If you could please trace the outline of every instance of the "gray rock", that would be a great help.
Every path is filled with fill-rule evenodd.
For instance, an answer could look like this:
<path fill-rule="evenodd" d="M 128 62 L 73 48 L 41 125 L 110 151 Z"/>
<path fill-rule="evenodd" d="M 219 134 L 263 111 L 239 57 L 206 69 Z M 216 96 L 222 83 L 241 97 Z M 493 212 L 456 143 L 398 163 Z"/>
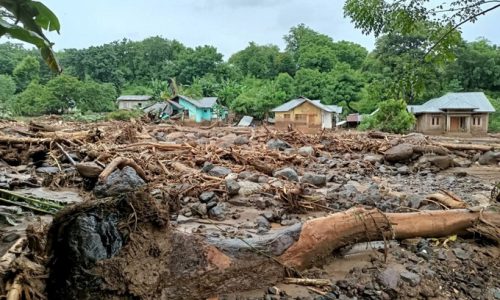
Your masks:
<path fill-rule="evenodd" d="M 299 180 L 299 179 L 298 175 L 294 169 L 288 167 L 274 172 L 273 176 L 276 177 L 281 177 L 291 181 L 295 181 L 298 182 Z"/>
<path fill-rule="evenodd" d="M 321 175 L 312 173 L 305 173 L 303 177 L 302 175 L 301 182 L 303 183 L 314 184 L 312 185 L 318 186 L 322 186 L 326 185 L 327 180 L 325 175 Z"/>
<path fill-rule="evenodd" d="M 470 258 L 470 254 L 461 248 L 454 248 L 453 251 L 456 257 L 462 260 L 466 260 Z"/>
<path fill-rule="evenodd" d="M 109 175 L 104 182 L 98 182 L 95 187 L 94 190 L 96 197 L 105 197 L 121 195 L 121 194 L 134 191 L 141 187 L 145 185 L 144 181 L 136 172 L 133 168 L 127 166 L 120 170 L 116 170 Z"/>
<path fill-rule="evenodd" d="M 292 148 L 292 146 L 286 142 L 282 140 L 278 139 L 272 139 L 267 142 L 267 146 L 269 149 L 276 150 L 280 150 L 282 151 L 289 148 Z"/>
<path fill-rule="evenodd" d="M 268 177 L 264 176 L 259 176 L 257 182 L 260 183 L 268 183 L 269 180 Z"/>
<path fill-rule="evenodd" d="M 500 152 L 487 151 L 478 158 L 478 163 L 481 165 L 496 165 L 497 163 L 500 159 Z"/>
<path fill-rule="evenodd" d="M 230 169 L 220 166 L 216 166 L 214 167 L 208 171 L 208 174 L 212 176 L 219 177 L 224 177 L 231 173 L 232 172 Z"/>
<path fill-rule="evenodd" d="M 215 167 L 211 162 L 205 162 L 202 168 L 202 172 L 208 173 L 209 171 Z"/>
<path fill-rule="evenodd" d="M 209 144 L 210 142 L 211 141 L 207 138 L 203 137 L 200 138 L 195 141 L 196 144 L 201 145 Z"/>
<path fill-rule="evenodd" d="M 201 202 L 206 203 L 207 203 L 216 197 L 215 193 L 211 191 L 207 191 L 200 194 L 199 199 Z"/>
<path fill-rule="evenodd" d="M 247 144 L 249 143 L 249 139 L 245 136 L 239 135 L 241 136 L 237 136 L 234 140 L 234 144 L 237 145 L 242 145 Z"/>
<path fill-rule="evenodd" d="M 303 156 L 306 157 L 314 155 L 314 148 L 310 146 L 305 146 L 298 149 L 298 153 Z"/>
<path fill-rule="evenodd" d="M 384 157 L 386 161 L 393 162 L 400 162 L 409 160 L 412 157 L 413 153 L 413 146 L 409 144 L 406 144 L 402 143 L 404 144 L 399 144 L 389 149 L 384 153 Z"/>
<path fill-rule="evenodd" d="M 229 195 L 232 196 L 237 195 L 240 189 L 240 185 L 239 184 L 236 180 L 230 179 L 226 179 L 225 182 L 226 189 Z"/>
<path fill-rule="evenodd" d="M 225 219 L 226 210 L 226 206 L 224 203 L 220 203 L 210 209 L 208 213 L 209 217 L 213 219 L 215 219 L 221 221 Z"/>
<path fill-rule="evenodd" d="M 397 169 L 397 173 L 403 175 L 405 175 L 409 174 L 410 171 L 408 166 L 404 165 L 398 168 Z"/>
<path fill-rule="evenodd" d="M 207 215 L 208 211 L 207 206 L 205 203 L 192 203 L 190 207 L 193 214 L 195 215 L 202 216 L 202 217 Z"/>
<path fill-rule="evenodd" d="M 261 191 L 262 191 L 263 187 L 258 183 L 253 182 L 244 180 L 246 181 L 240 181 L 239 184 L 240 186 L 239 195 L 243 196 L 247 196 L 258 193 Z"/>
<path fill-rule="evenodd" d="M 421 204 L 423 200 L 422 197 L 417 196 L 415 195 L 411 195 L 409 198 L 409 207 L 412 208 L 416 209 L 420 208 Z"/>
<path fill-rule="evenodd" d="M 448 169 L 449 168 L 453 166 L 453 160 L 448 156 L 430 156 L 429 158 L 428 156 L 428 161 L 433 165 L 437 167 L 442 170 Z"/>
<path fill-rule="evenodd" d="M 366 156 L 362 159 L 365 161 L 367 161 L 373 164 L 378 163 L 376 162 L 381 163 L 383 161 L 383 157 L 382 155 L 374 154 L 370 154 L 368 155 L 364 155 Z"/>
<path fill-rule="evenodd" d="M 323 164 L 325 164 L 330 160 L 326 157 L 322 157 L 324 156 L 320 157 L 317 159 L 318 163 Z"/>
<path fill-rule="evenodd" d="M 255 225 L 256 223 L 257 228 L 269 229 L 271 228 L 271 224 L 270 223 L 266 218 L 262 216 L 257 216 L 255 220 Z"/>
<path fill-rule="evenodd" d="M 390 289 L 396 289 L 398 285 L 400 278 L 401 277 L 400 272 L 393 268 L 388 267 L 390 268 L 387 268 L 379 274 L 378 279 L 380 283 L 381 284 L 386 287 Z"/>
<path fill-rule="evenodd" d="M 463 168 L 467 168 L 471 166 L 472 162 L 468 159 L 461 157 L 457 157 L 453 159 L 453 165 L 459 167 Z"/>
<path fill-rule="evenodd" d="M 55 167 L 50 167 L 46 166 L 48 167 L 40 167 L 36 169 L 37 174 L 38 173 L 51 175 L 59 173 L 59 168 Z"/>
<path fill-rule="evenodd" d="M 411 286 L 415 286 L 419 284 L 421 280 L 421 277 L 417 274 L 412 272 L 406 271 L 404 271 L 400 273 L 401 278 L 405 281 L 410 283 Z"/>

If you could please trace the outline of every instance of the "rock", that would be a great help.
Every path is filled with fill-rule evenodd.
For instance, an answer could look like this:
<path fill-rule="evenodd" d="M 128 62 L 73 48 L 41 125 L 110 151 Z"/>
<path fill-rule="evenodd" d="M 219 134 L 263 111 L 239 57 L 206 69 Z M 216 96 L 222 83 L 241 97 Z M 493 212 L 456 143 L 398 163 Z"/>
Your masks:
<path fill-rule="evenodd" d="M 199 197 L 199 200 L 204 203 L 208 203 L 208 202 L 216 197 L 215 193 L 211 191 L 208 191 L 201 193 Z"/>
<path fill-rule="evenodd" d="M 326 157 L 321 156 L 321 158 L 320 156 L 317 160 L 318 163 L 323 164 L 325 164 L 330 160 Z"/>
<path fill-rule="evenodd" d="M 259 176 L 257 181 L 258 183 L 262 183 L 263 184 L 268 183 L 269 180 L 268 177 L 264 176 Z"/>
<path fill-rule="evenodd" d="M 172 132 L 165 136 L 166 140 L 171 141 L 172 141 L 186 137 L 185 136 L 185 132 Z"/>
<path fill-rule="evenodd" d="M 298 175 L 294 169 L 288 167 L 274 172 L 273 176 L 276 177 L 282 177 L 288 180 L 298 182 L 299 180 L 299 179 Z"/>
<path fill-rule="evenodd" d="M 237 195 L 240 189 L 240 185 L 239 184 L 236 180 L 230 179 L 226 179 L 225 182 L 226 189 L 229 195 L 232 196 Z"/>
<path fill-rule="evenodd" d="M 453 159 L 453 165 L 459 167 L 463 168 L 467 168 L 471 166 L 472 164 L 472 162 L 468 159 L 461 157 L 457 157 Z"/>
<path fill-rule="evenodd" d="M 448 169 L 449 168 L 453 166 L 453 160 L 448 156 L 430 156 L 429 158 L 428 156 L 428 161 L 433 165 L 437 167 L 442 170 Z"/>
<path fill-rule="evenodd" d="M 380 283 L 381 284 L 386 287 L 390 289 L 396 289 L 398 285 L 400 278 L 401 277 L 400 272 L 393 268 L 388 267 L 383 271 L 379 274 L 378 279 Z"/>
<path fill-rule="evenodd" d="M 261 185 L 258 183 L 253 182 L 249 181 L 240 181 L 239 183 L 240 187 L 239 191 L 239 195 L 243 196 L 247 196 L 258 193 L 263 189 Z"/>
<path fill-rule="evenodd" d="M 272 139 L 267 142 L 267 146 L 269 149 L 276 150 L 280 150 L 282 151 L 286 149 L 292 148 L 292 146 L 286 142 L 282 140 L 278 139 Z"/>
<path fill-rule="evenodd" d="M 237 136 L 234 140 L 235 141 L 233 141 L 235 145 L 244 145 L 249 143 L 249 139 L 245 136 L 239 135 L 241 136 Z"/>
<path fill-rule="evenodd" d="M 405 175 L 409 174 L 410 171 L 408 166 L 404 165 L 398 168 L 397 169 L 397 173 L 403 175 Z"/>
<path fill-rule="evenodd" d="M 238 173 L 232 173 L 228 174 L 225 178 L 225 180 L 237 180 L 239 176 Z"/>
<path fill-rule="evenodd" d="M 500 159 L 500 152 L 487 151 L 478 158 L 478 163 L 481 165 L 496 165 L 497 163 Z"/>
<path fill-rule="evenodd" d="M 208 174 L 212 176 L 219 177 L 224 177 L 231 173 L 232 172 L 230 169 L 220 166 L 214 166 L 213 168 L 208 171 Z"/>
<path fill-rule="evenodd" d="M 312 184 L 316 186 L 322 186 L 326 185 L 326 176 L 312 173 L 305 173 L 303 177 L 302 175 L 301 182 L 303 183 L 307 183 Z"/>
<path fill-rule="evenodd" d="M 122 170 L 116 170 L 109 175 L 104 182 L 98 182 L 95 187 L 94 190 L 96 197 L 105 197 L 121 195 L 121 194 L 137 190 L 137 189 L 145 184 L 144 180 L 138 175 L 134 169 L 126 165 Z"/>
<path fill-rule="evenodd" d="M 374 154 L 367 154 L 369 155 L 365 155 L 363 159 L 365 161 L 367 161 L 373 164 L 378 163 L 376 162 L 381 163 L 383 161 L 383 157 L 382 155 Z"/>
<path fill-rule="evenodd" d="M 205 162 L 202 168 L 202 172 L 208 173 L 209 171 L 215 167 L 211 162 Z"/>
<path fill-rule="evenodd" d="M 399 144 L 387 150 L 384 155 L 385 160 L 389 161 L 390 162 L 397 162 L 406 161 L 410 159 L 412 157 L 413 153 L 413 149 L 412 145 L 402 143 L 404 144 Z"/>
<path fill-rule="evenodd" d="M 193 214 L 195 215 L 202 216 L 206 216 L 208 211 L 207 206 L 205 203 L 192 203 L 190 207 Z"/>
<path fill-rule="evenodd" d="M 470 258 L 470 254 L 461 248 L 454 248 L 453 251 L 456 257 L 462 260 L 466 260 Z"/>
<path fill-rule="evenodd" d="M 298 154 L 302 155 L 302 156 L 306 157 L 314 155 L 314 148 L 310 146 L 305 146 L 298 149 Z"/>
<path fill-rule="evenodd" d="M 271 224 L 270 223 L 266 218 L 262 216 L 257 216 L 259 217 L 256 217 L 255 221 L 257 228 L 260 228 L 267 229 L 267 230 L 271 228 Z"/>
<path fill-rule="evenodd" d="M 225 219 L 226 207 L 225 203 L 220 203 L 210 209 L 208 213 L 209 217 L 213 219 L 215 219 L 221 221 Z"/>
<path fill-rule="evenodd" d="M 422 197 L 420 197 L 416 195 L 410 195 L 409 198 L 409 207 L 414 209 L 418 209 L 420 207 L 423 200 Z"/>
<path fill-rule="evenodd" d="M 210 142 L 211 141 L 207 138 L 203 137 L 198 139 L 195 141 L 196 144 L 201 145 L 209 144 Z"/>
<path fill-rule="evenodd" d="M 56 174 L 60 172 L 59 168 L 55 167 L 50 167 L 46 166 L 48 167 L 40 167 L 36 169 L 37 174 L 38 173 L 52 175 Z"/>
<path fill-rule="evenodd" d="M 419 284 L 421 280 L 420 276 L 417 274 L 412 272 L 406 271 L 404 271 L 400 273 L 401 278 L 405 281 L 409 282 L 411 286 L 415 286 Z"/>

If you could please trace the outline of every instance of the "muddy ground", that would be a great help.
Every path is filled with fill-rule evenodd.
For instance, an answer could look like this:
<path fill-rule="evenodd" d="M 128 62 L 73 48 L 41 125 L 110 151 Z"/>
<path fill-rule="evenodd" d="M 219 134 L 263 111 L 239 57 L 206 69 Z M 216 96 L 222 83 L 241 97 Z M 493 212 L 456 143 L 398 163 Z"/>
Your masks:
<path fill-rule="evenodd" d="M 325 132 L 315 135 L 308 135 L 297 132 L 278 132 L 270 128 L 233 128 L 229 127 L 197 128 L 165 124 L 156 125 L 139 122 L 111 122 L 95 124 L 64 123 L 58 120 L 44 121 L 50 128 L 15 122 L 0 123 L 0 188 L 69 205 L 74 202 L 84 202 L 146 188 L 154 198 L 168 199 L 170 223 L 174 230 L 207 239 L 234 239 L 258 237 L 270 231 L 357 206 L 375 207 L 384 212 L 406 212 L 449 209 L 427 196 L 442 190 L 452 192 L 470 207 L 497 206 L 495 186 L 500 180 L 500 139 L 492 137 L 479 139 L 429 137 L 418 134 L 373 136 L 356 132 Z M 209 299 L 500 299 L 500 250 L 495 242 L 478 235 L 470 235 L 437 239 L 418 238 L 409 240 L 355 244 L 337 251 L 323 264 L 301 273 L 303 278 L 328 279 L 331 284 L 319 286 L 292 285 L 281 282 L 256 284 L 255 289 L 203 295 Z M 0 256 L 25 233 L 28 224 L 50 223 L 51 216 L 0 202 Z M 78 163 L 90 164 L 100 172 L 117 157 L 125 157 L 135 161 L 145 174 L 142 179 L 139 169 L 129 166 L 113 172 L 103 181 L 78 169 Z M 416 150 L 397 159 L 389 159 L 383 154 L 393 147 L 402 144 L 418 147 L 438 145 L 443 153 Z M 491 149 L 469 150 L 446 148 L 442 143 L 460 145 L 475 144 L 485 146 Z M 249 270 L 249 279 L 257 275 Z M 46 290 L 37 290 L 42 296 Z"/>

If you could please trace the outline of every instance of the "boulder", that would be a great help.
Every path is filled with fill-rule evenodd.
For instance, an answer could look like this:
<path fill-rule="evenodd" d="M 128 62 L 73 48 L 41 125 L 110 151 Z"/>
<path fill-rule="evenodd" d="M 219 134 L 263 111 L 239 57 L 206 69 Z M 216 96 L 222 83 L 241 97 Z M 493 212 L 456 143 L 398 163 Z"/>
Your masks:
<path fill-rule="evenodd" d="M 367 161 L 373 164 L 378 163 L 376 162 L 381 163 L 383 161 L 384 157 L 382 155 L 376 154 L 367 154 L 369 155 L 365 155 L 363 159 L 365 161 Z"/>
<path fill-rule="evenodd" d="M 105 197 L 121 195 L 121 194 L 134 191 L 136 190 L 145 184 L 144 180 L 139 176 L 133 168 L 127 166 L 120 170 L 116 170 L 109 175 L 104 182 L 98 182 L 94 188 L 94 192 L 97 197 Z"/>
<path fill-rule="evenodd" d="M 488 151 L 487 151 L 478 158 L 478 163 L 481 165 L 496 165 L 500 159 L 500 152 Z"/>
<path fill-rule="evenodd" d="M 409 144 L 406 144 L 402 143 L 404 144 L 399 144 L 389 149 L 384 153 L 384 157 L 386 161 L 393 162 L 397 162 L 406 161 L 410 159 L 412 157 L 413 153 L 413 146 Z"/>
<path fill-rule="evenodd" d="M 219 177 L 224 177 L 233 172 L 229 169 L 221 166 L 214 166 L 213 168 L 208 171 L 208 174 L 212 176 Z"/>
<path fill-rule="evenodd" d="M 291 181 L 299 181 L 299 179 L 298 175 L 294 169 L 288 167 L 274 172 L 273 175 L 275 177 L 281 177 Z"/>
<path fill-rule="evenodd" d="M 211 191 L 207 191 L 202 193 L 201 193 L 199 197 L 199 200 L 204 203 L 207 203 L 216 197 L 215 193 Z"/>
<path fill-rule="evenodd" d="M 383 271 L 379 274 L 378 279 L 379 282 L 384 286 L 389 289 L 393 289 L 393 290 L 397 288 L 399 281 L 401 277 L 400 272 L 394 268 L 388 267 Z"/>
<path fill-rule="evenodd" d="M 236 180 L 230 179 L 226 179 L 225 182 L 226 189 L 229 195 L 232 196 L 237 195 L 240 189 L 240 185 L 239 184 Z"/>
<path fill-rule="evenodd" d="M 240 188 L 238 194 L 242 196 L 247 196 L 258 193 L 261 191 L 262 191 L 263 187 L 259 184 L 254 182 L 248 181 L 244 180 L 246 181 L 241 181 L 239 182 Z"/>
<path fill-rule="evenodd" d="M 234 144 L 237 145 L 242 145 L 247 144 L 249 143 L 249 139 L 245 136 L 239 135 L 241 136 L 237 136 L 234 140 Z"/>
<path fill-rule="evenodd" d="M 286 149 L 292 148 L 292 146 L 288 143 L 282 140 L 278 139 L 272 139 L 267 142 L 267 146 L 269 149 L 276 150 L 280 150 L 282 151 Z"/>
<path fill-rule="evenodd" d="M 403 175 L 405 175 L 409 174 L 410 171 L 408 166 L 404 165 L 398 168 L 397 169 L 397 173 Z"/>
<path fill-rule="evenodd" d="M 298 153 L 302 156 L 306 157 L 314 155 L 314 148 L 311 146 L 305 146 L 298 149 Z"/>
<path fill-rule="evenodd" d="M 305 173 L 303 177 L 302 175 L 301 182 L 303 183 L 314 184 L 312 185 L 318 186 L 322 186 L 326 185 L 326 177 L 327 176 L 318 174 L 310 173 Z"/>
<path fill-rule="evenodd" d="M 215 206 L 211 208 L 208 212 L 209 217 L 213 219 L 215 219 L 221 221 L 225 219 L 226 209 L 227 211 L 225 203 L 220 203 Z"/>
<path fill-rule="evenodd" d="M 442 170 L 449 168 L 453 166 L 453 159 L 448 156 L 430 156 L 429 158 L 428 156 L 428 161 L 433 165 L 437 167 Z"/>

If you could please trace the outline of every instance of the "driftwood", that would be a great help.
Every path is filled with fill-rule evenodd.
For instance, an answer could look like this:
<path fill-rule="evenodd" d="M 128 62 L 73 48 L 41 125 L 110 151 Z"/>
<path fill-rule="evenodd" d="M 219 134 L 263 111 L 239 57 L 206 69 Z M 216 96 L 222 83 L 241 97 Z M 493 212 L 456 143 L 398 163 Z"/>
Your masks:
<path fill-rule="evenodd" d="M 17 255 L 21 250 L 26 241 L 26 238 L 20 238 L 15 242 L 11 245 L 11 246 L 0 258 L 0 274 L 5 274 L 5 273 L 9 268 L 12 262 L 16 259 Z"/>
<path fill-rule="evenodd" d="M 427 196 L 428 199 L 435 201 L 444 205 L 449 208 L 455 209 L 458 208 L 466 208 L 467 204 L 457 196 L 454 194 L 450 192 L 444 191 L 439 192 L 441 193 L 435 193 L 428 195 Z"/>
<path fill-rule="evenodd" d="M 311 286 L 329 286 L 332 284 L 330 280 L 326 279 L 318 279 L 300 278 L 285 278 L 283 283 L 290 284 L 304 285 Z"/>
<path fill-rule="evenodd" d="M 484 152 L 493 150 L 493 147 L 489 145 L 471 144 L 462 144 L 442 143 L 434 143 L 435 145 L 447 148 L 453 150 L 476 150 Z"/>
<path fill-rule="evenodd" d="M 81 163 L 77 163 L 76 162 L 75 167 L 82 177 L 91 178 L 98 178 L 101 173 L 102 173 L 103 169 L 103 168 L 94 162 L 83 162 Z"/>
<path fill-rule="evenodd" d="M 142 167 L 137 164 L 134 160 L 128 158 L 122 157 L 118 157 L 112 160 L 101 173 L 99 176 L 99 181 L 104 182 L 110 174 L 118 168 L 121 169 L 126 166 L 130 166 L 131 167 L 136 171 L 139 176 L 147 182 L 148 180 L 146 174 L 142 168 Z"/>

